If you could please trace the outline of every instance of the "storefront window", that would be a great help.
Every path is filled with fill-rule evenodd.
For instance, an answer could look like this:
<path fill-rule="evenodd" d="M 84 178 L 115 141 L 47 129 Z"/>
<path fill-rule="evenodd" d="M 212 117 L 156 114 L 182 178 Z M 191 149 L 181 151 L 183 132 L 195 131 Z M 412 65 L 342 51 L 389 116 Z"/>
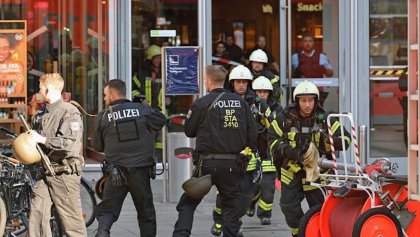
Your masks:
<path fill-rule="evenodd" d="M 107 19 L 108 11 L 108 0 L 97 0 L 93 1 L 77 0 L 11 0 L 0 2 L 0 20 L 27 20 L 27 52 L 30 63 L 27 74 L 28 78 L 27 88 L 28 96 L 28 102 L 31 106 L 30 115 L 40 106 L 35 95 L 38 91 L 39 77 L 46 73 L 57 72 L 61 74 L 65 81 L 64 92 L 71 93 L 71 99 L 79 102 L 88 113 L 96 114 L 102 101 L 98 101 L 98 95 L 102 92 L 102 88 L 98 88 L 99 80 L 105 81 L 108 77 L 108 23 Z M 93 118 L 85 116 L 85 136 L 88 142 L 93 132 Z"/>
<path fill-rule="evenodd" d="M 384 156 L 393 157 L 407 157 L 407 97 L 406 93 L 407 89 L 407 78 L 406 74 L 407 62 L 407 1 L 403 0 L 371 0 L 369 5 L 370 17 L 370 103 L 370 137 L 371 157 L 380 157 Z"/>
<path fill-rule="evenodd" d="M 309 78 L 320 88 L 320 103 L 327 112 L 339 112 L 338 76 L 339 60 L 338 46 L 339 42 L 338 23 L 338 0 L 292 0 L 292 19 L 291 23 L 292 27 L 291 33 L 292 37 L 292 78 Z"/>

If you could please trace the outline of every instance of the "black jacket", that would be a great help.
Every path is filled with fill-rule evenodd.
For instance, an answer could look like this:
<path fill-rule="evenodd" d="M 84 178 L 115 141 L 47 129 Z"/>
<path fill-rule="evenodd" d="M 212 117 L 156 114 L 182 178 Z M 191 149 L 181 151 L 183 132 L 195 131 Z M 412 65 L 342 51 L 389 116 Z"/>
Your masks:
<path fill-rule="evenodd" d="M 95 119 L 94 124 L 94 135 L 92 140 L 92 144 L 95 150 L 100 152 L 104 150 L 106 160 L 115 164 L 127 167 L 144 167 L 153 165 L 153 155 L 154 149 L 152 136 L 150 130 L 159 130 L 165 125 L 166 121 L 165 115 L 146 105 L 137 104 L 125 99 L 113 101 L 106 110 L 100 112 Z M 112 110 L 114 117 L 111 113 Z"/>
<path fill-rule="evenodd" d="M 185 134 L 189 137 L 196 137 L 196 151 L 202 154 L 237 154 L 243 150 L 247 146 L 252 147 L 256 140 L 257 134 L 254 119 L 248 105 L 239 95 L 232 93 L 225 93 L 209 111 L 208 108 L 221 92 L 225 92 L 224 88 L 218 88 L 213 90 L 205 96 L 195 101 L 189 111 L 187 117 L 185 124 Z"/>

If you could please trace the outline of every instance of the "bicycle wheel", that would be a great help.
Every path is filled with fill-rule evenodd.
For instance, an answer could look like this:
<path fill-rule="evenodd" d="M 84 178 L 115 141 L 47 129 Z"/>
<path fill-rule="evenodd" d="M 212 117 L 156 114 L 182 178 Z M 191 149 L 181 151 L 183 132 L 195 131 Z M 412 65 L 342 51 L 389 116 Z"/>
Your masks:
<path fill-rule="evenodd" d="M 12 236 L 16 236 L 21 234 L 25 232 L 28 228 L 29 224 L 29 215 L 30 195 L 31 191 L 29 186 L 16 186 L 12 188 L 13 202 L 12 210 L 14 218 L 15 227 L 12 233 Z"/>
<path fill-rule="evenodd" d="M 54 205 L 51 208 L 51 216 L 50 223 L 52 235 L 52 237 L 62 237 L 63 235 L 63 231 L 61 222 Z"/>
<path fill-rule="evenodd" d="M 5 205 L 2 198 L 0 198 L 0 236 L 3 236 L 5 230 L 6 224 L 6 210 Z"/>
<path fill-rule="evenodd" d="M 83 217 L 85 221 L 86 227 L 88 227 L 94 222 L 95 218 L 95 208 L 97 204 L 94 191 L 90 184 L 89 184 L 87 180 L 82 177 L 81 179 L 80 194 L 82 207 L 82 211 Z"/>

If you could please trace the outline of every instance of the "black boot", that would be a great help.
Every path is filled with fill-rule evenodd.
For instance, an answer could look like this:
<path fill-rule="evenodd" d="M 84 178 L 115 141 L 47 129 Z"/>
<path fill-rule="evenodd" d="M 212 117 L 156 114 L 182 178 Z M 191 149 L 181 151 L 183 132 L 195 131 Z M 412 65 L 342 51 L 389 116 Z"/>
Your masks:
<path fill-rule="evenodd" d="M 110 237 L 110 231 L 108 230 L 102 229 L 98 229 L 96 234 L 95 237 Z"/>

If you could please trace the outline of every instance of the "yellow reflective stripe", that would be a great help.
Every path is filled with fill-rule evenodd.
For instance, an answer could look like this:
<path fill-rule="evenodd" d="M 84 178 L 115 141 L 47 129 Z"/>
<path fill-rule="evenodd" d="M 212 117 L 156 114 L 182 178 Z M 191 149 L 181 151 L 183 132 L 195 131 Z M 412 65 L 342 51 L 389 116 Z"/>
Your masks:
<path fill-rule="evenodd" d="M 222 225 L 217 223 L 216 222 L 216 226 L 218 229 L 222 228 Z"/>
<path fill-rule="evenodd" d="M 140 87 L 141 89 L 141 84 L 139 80 L 136 76 L 137 75 L 134 75 L 133 80 L 133 81 L 139 89 Z"/>
<path fill-rule="evenodd" d="M 331 134 L 333 135 L 340 125 L 340 124 L 337 120 L 333 125 L 331 129 Z"/>
<path fill-rule="evenodd" d="M 259 192 L 253 197 L 251 201 L 255 201 L 259 199 L 261 194 L 261 190 L 259 190 Z"/>
<path fill-rule="evenodd" d="M 145 90 L 146 98 L 149 102 L 151 102 L 151 98 L 152 94 L 151 90 L 152 82 L 151 80 L 146 80 L 145 84 L 146 84 Z"/>
<path fill-rule="evenodd" d="M 274 120 L 272 123 L 272 125 L 274 129 L 278 136 L 279 135 L 281 137 L 283 136 L 283 132 L 282 131 L 278 125 L 277 120 Z"/>
<path fill-rule="evenodd" d="M 162 149 L 163 145 L 161 142 L 156 142 L 155 144 L 155 148 L 157 148 Z"/>
<path fill-rule="evenodd" d="M 137 90 L 133 90 L 132 93 L 132 98 L 133 100 L 136 95 L 140 95 L 140 92 Z"/>
<path fill-rule="evenodd" d="M 272 165 L 272 161 L 270 160 L 263 160 L 262 162 L 262 166 L 271 166 Z"/>
<path fill-rule="evenodd" d="M 296 173 L 301 170 L 301 167 L 298 165 L 293 163 L 293 161 L 289 160 L 287 164 L 290 168 L 288 170 L 289 172 Z"/>
<path fill-rule="evenodd" d="M 318 144 L 319 147 L 320 137 L 321 133 L 317 133 L 315 139 L 315 143 Z"/>
<path fill-rule="evenodd" d="M 262 167 L 262 171 L 265 172 L 275 172 L 276 170 L 275 166 L 264 166 L 266 167 Z"/>
<path fill-rule="evenodd" d="M 216 208 L 218 207 L 214 206 L 214 210 L 217 214 L 221 215 L 221 208 Z"/>
<path fill-rule="evenodd" d="M 159 92 L 158 100 L 158 104 L 159 108 L 162 108 L 162 87 Z"/>
<path fill-rule="evenodd" d="M 271 113 L 271 108 L 270 110 L 269 106 L 265 112 L 265 117 L 268 118 L 269 117 Z"/>
<path fill-rule="evenodd" d="M 305 191 L 309 191 L 317 189 L 319 187 L 308 185 L 304 184 L 306 185 L 303 185 L 303 190 Z"/>
<path fill-rule="evenodd" d="M 298 233 L 299 228 L 290 228 L 292 235 L 297 235 Z"/>
<path fill-rule="evenodd" d="M 351 143 L 351 141 L 349 137 L 345 136 L 344 135 L 344 139 L 347 143 L 348 144 L 350 145 Z M 343 136 L 339 136 L 340 140 L 342 137 Z"/>
<path fill-rule="evenodd" d="M 283 168 L 281 168 L 281 174 L 286 176 L 287 177 L 291 180 L 293 180 L 293 174 L 287 170 Z"/>
<path fill-rule="evenodd" d="M 275 140 L 270 146 L 270 149 L 271 153 L 274 146 L 278 141 L 279 140 Z"/>
<path fill-rule="evenodd" d="M 281 177 L 281 182 L 282 182 L 288 185 L 289 183 L 290 185 L 291 180 L 290 180 L 285 176 L 282 174 Z"/>
<path fill-rule="evenodd" d="M 263 210 L 268 211 L 270 211 L 272 209 L 273 205 L 272 203 L 270 204 L 265 203 L 261 198 L 259 202 L 259 208 L 260 206 Z"/>
<path fill-rule="evenodd" d="M 252 171 L 256 169 L 256 165 L 255 164 L 253 165 L 249 165 L 247 166 L 247 170 L 245 171 Z"/>
<path fill-rule="evenodd" d="M 273 84 L 279 81 L 280 80 L 276 77 L 270 80 L 272 84 Z"/>

